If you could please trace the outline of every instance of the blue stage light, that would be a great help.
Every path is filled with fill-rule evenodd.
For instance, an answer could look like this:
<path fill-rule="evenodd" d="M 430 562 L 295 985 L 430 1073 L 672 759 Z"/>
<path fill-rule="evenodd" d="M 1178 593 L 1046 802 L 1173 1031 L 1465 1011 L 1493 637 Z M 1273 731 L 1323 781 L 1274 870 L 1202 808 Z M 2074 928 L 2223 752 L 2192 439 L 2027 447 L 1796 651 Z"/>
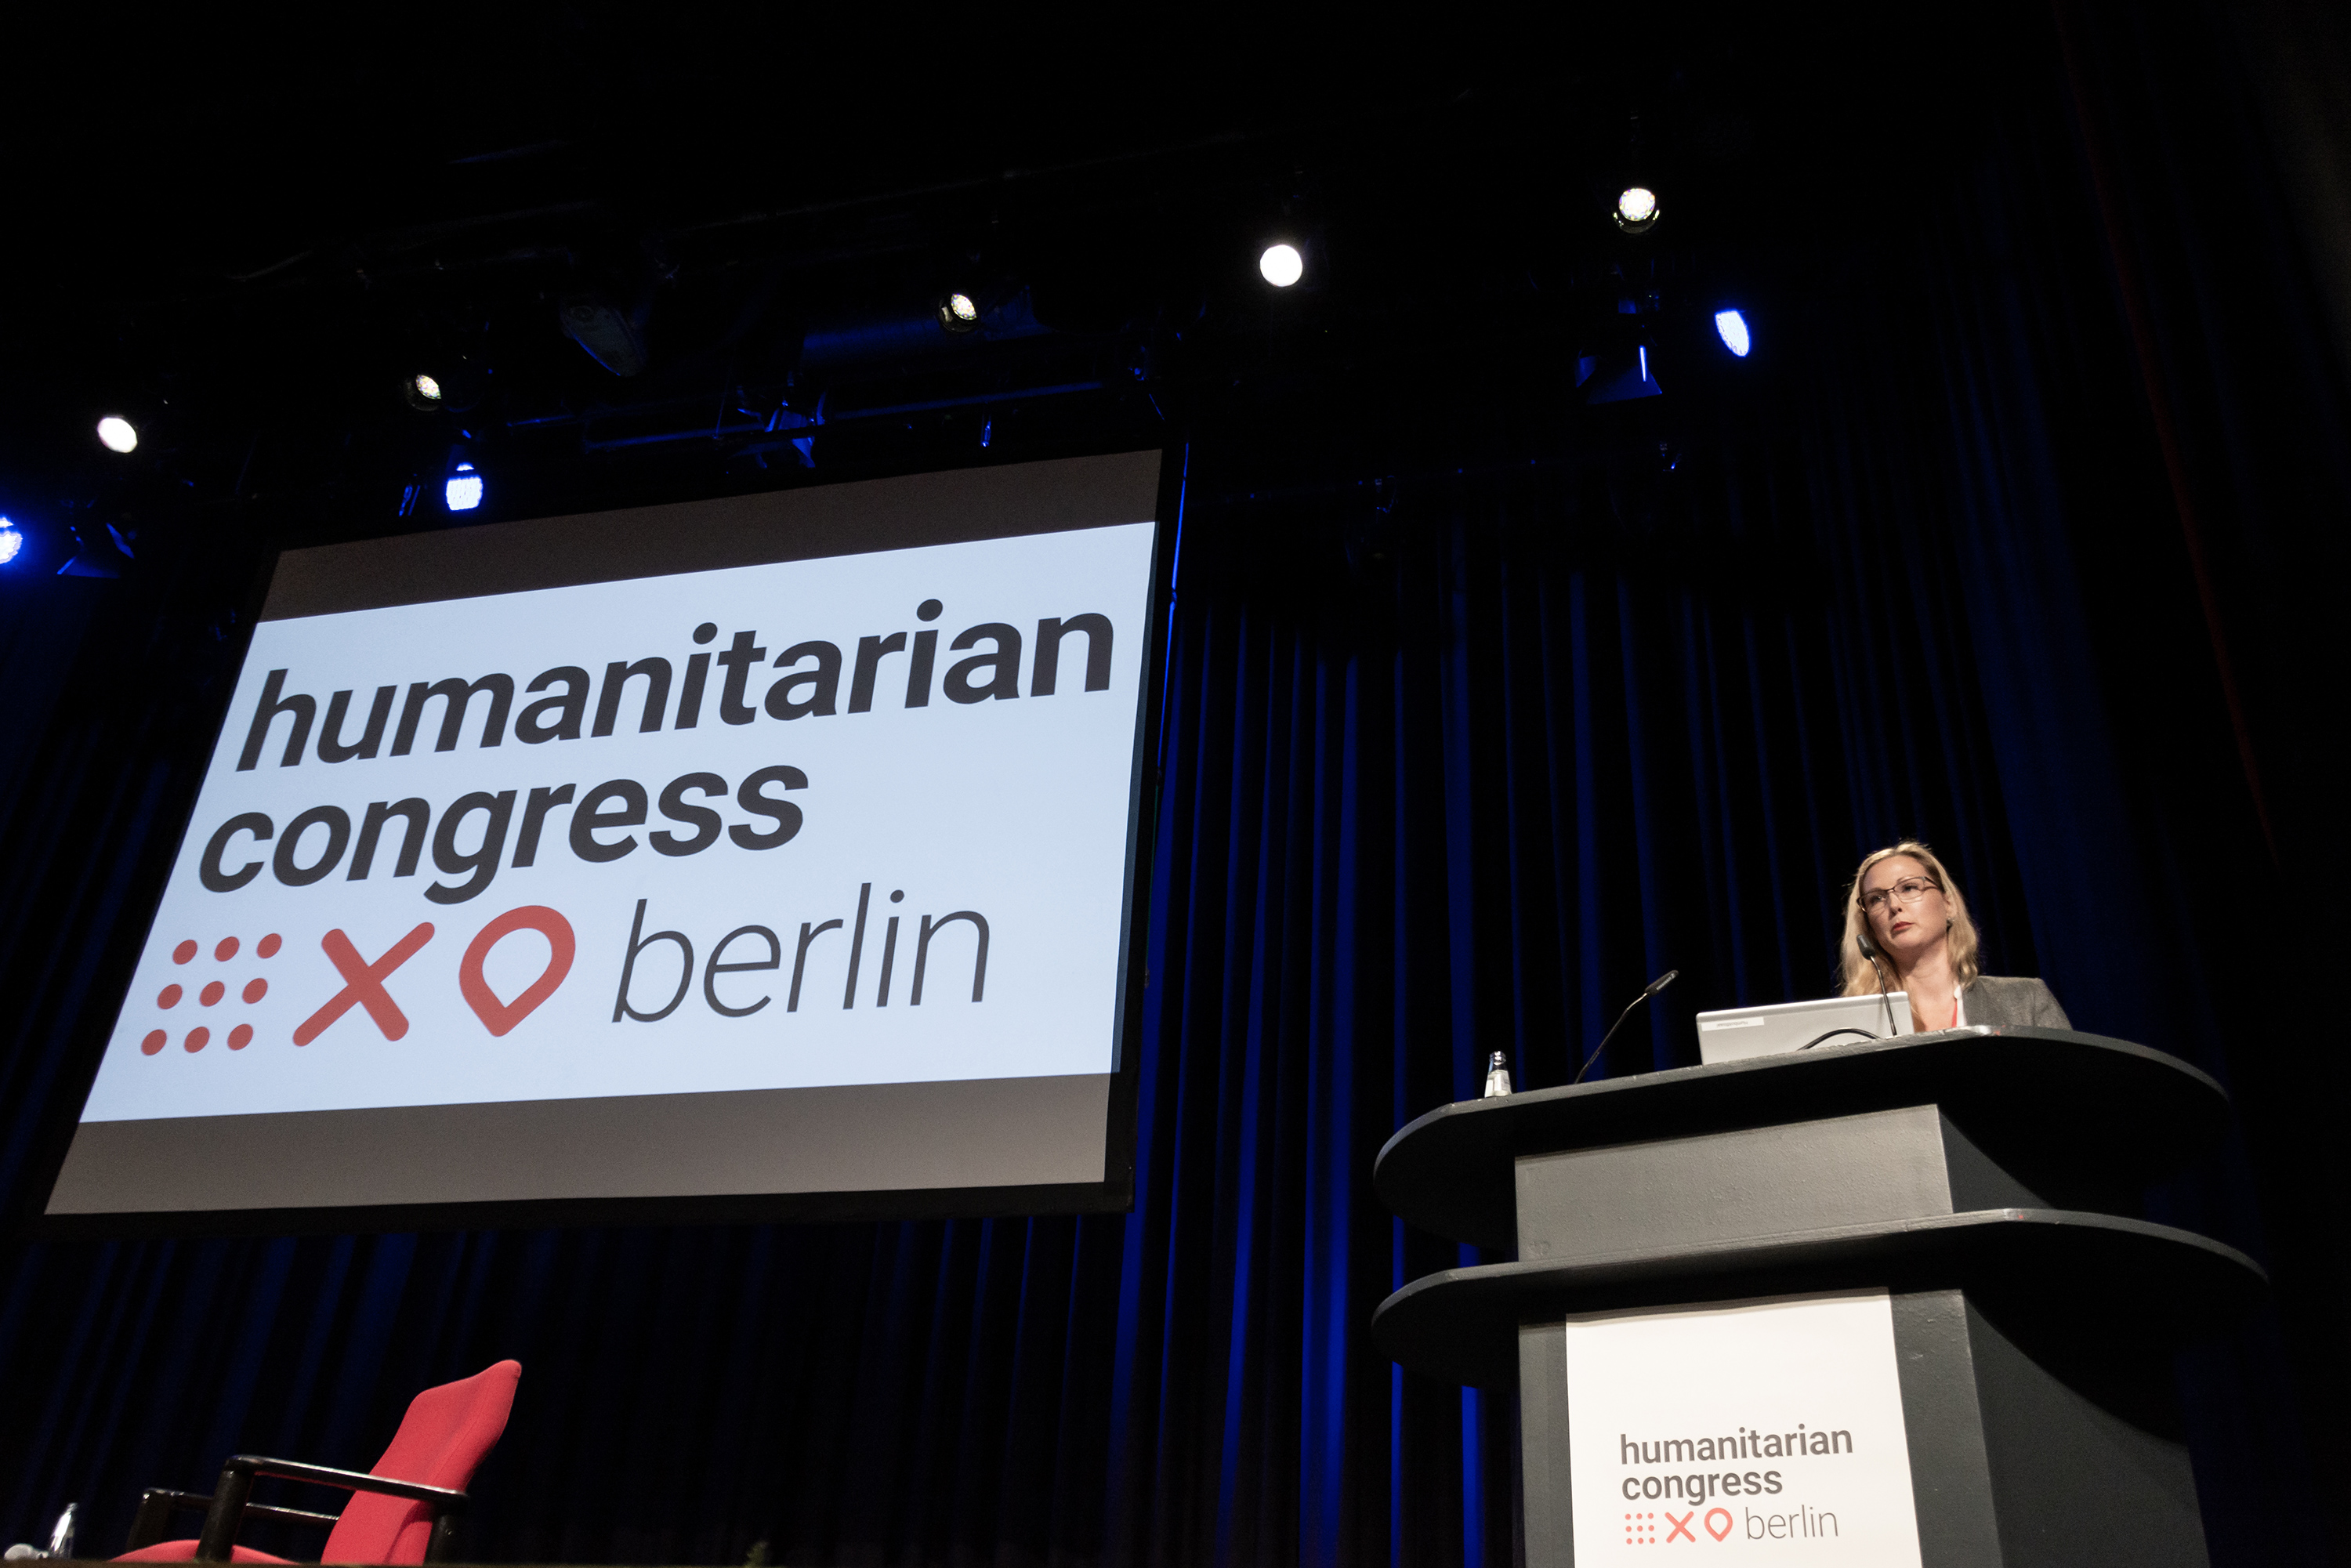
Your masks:
<path fill-rule="evenodd" d="M 1715 313 L 1713 319 L 1718 332 L 1726 348 L 1736 357 L 1744 358 L 1749 355 L 1752 345 L 1750 329 L 1741 312 L 1735 308 L 1725 308 Z"/>
<path fill-rule="evenodd" d="M 13 563 L 21 553 L 26 542 L 26 537 L 5 516 L 0 516 L 0 567 Z"/>
<path fill-rule="evenodd" d="M 484 497 L 484 480 L 471 463 L 460 462 L 445 483 L 444 494 L 447 508 L 453 512 L 472 510 L 479 507 Z"/>

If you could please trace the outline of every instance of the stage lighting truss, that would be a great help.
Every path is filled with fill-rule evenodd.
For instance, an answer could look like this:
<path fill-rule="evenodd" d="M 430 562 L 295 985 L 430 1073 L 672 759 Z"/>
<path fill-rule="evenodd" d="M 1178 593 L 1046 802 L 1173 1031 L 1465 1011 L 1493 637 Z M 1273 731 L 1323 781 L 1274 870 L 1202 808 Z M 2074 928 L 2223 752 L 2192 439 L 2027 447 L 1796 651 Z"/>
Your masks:
<path fill-rule="evenodd" d="M 1653 227 L 1661 214 L 1661 207 L 1656 193 L 1646 186 L 1636 184 L 1626 187 L 1620 194 L 1613 214 L 1614 221 L 1622 231 L 1631 235 L 1644 234 Z"/>
<path fill-rule="evenodd" d="M 127 418 L 114 414 L 109 414 L 99 421 L 96 426 L 97 438 L 107 449 L 119 455 L 129 455 L 138 447 L 140 438 L 138 431 Z"/>

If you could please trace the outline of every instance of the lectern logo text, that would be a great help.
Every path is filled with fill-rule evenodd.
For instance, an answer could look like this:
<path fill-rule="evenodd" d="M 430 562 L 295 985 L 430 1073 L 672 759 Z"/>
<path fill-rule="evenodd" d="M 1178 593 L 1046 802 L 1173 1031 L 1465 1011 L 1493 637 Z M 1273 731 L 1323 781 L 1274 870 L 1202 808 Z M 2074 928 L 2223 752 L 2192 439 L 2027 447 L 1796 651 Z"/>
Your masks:
<path fill-rule="evenodd" d="M 1659 1546 L 1723 1547 L 1768 1561 L 1911 1565 L 1920 1561 L 1887 1295 L 1883 1292 L 1719 1305 L 1573 1319 L 1565 1323 L 1573 1533 L 1578 1562 L 1599 1562 L 1618 1549 Z"/>

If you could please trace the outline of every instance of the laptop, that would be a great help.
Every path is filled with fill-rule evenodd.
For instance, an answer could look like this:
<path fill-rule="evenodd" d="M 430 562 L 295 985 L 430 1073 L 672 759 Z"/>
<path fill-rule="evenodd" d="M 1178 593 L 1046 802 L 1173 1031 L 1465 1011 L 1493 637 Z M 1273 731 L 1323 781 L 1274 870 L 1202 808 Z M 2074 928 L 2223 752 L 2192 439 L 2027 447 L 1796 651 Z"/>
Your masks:
<path fill-rule="evenodd" d="M 1896 991 L 1883 996 L 1843 997 L 1698 1013 L 1701 1062 L 1709 1064 L 1802 1050 L 1813 1045 L 1827 1047 L 1913 1032 L 1907 993 Z"/>

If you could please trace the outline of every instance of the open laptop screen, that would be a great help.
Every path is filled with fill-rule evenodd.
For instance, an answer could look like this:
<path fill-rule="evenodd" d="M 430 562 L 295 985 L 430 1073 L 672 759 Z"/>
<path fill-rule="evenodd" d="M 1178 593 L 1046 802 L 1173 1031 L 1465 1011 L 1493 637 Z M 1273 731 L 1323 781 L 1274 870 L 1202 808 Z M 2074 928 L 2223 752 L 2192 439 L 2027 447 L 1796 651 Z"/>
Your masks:
<path fill-rule="evenodd" d="M 1708 1064 L 1801 1050 L 1814 1045 L 1834 1045 L 1912 1032 L 1907 993 L 1893 992 L 1882 996 L 1840 997 L 1698 1014 L 1701 1061 Z"/>

